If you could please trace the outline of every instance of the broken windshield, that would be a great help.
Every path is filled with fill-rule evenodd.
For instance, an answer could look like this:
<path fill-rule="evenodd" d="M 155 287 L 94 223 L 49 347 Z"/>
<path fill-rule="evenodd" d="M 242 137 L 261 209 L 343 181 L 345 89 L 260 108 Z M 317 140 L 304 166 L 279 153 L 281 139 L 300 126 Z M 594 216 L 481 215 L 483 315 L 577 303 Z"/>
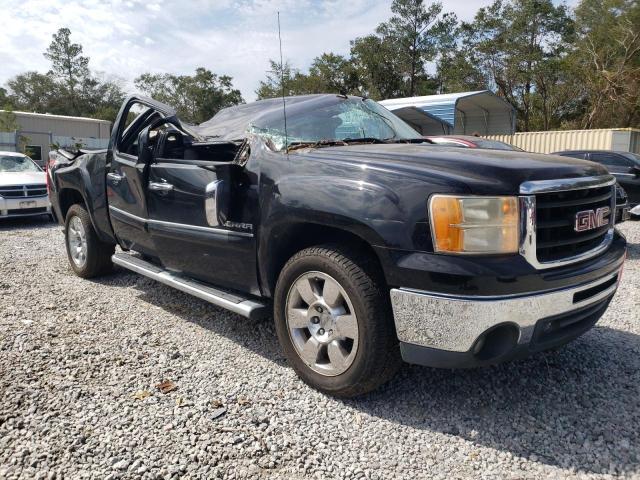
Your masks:
<path fill-rule="evenodd" d="M 285 137 L 284 117 L 273 118 L 250 126 L 250 132 L 257 134 L 269 140 L 275 150 L 281 151 L 287 148 L 316 147 L 342 145 L 357 143 L 373 143 L 415 140 L 422 140 L 418 133 L 403 121 L 372 100 L 356 98 L 343 98 L 336 102 L 316 108 L 287 112 L 287 133 Z"/>

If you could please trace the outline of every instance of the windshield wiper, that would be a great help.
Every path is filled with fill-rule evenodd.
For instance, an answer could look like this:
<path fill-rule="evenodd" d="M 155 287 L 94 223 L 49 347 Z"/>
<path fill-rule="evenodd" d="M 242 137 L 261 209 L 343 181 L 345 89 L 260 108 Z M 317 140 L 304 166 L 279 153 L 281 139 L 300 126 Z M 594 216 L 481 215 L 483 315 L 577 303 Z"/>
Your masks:
<path fill-rule="evenodd" d="M 346 138 L 342 140 L 344 142 L 350 144 L 360 143 L 367 144 L 378 144 L 389 143 L 389 139 L 381 139 L 373 137 L 364 137 L 360 138 Z"/>
<path fill-rule="evenodd" d="M 291 142 L 287 149 L 288 151 L 305 148 L 317 148 L 331 146 L 343 146 L 348 145 L 345 141 L 339 140 L 325 140 L 327 139 L 313 142 Z"/>

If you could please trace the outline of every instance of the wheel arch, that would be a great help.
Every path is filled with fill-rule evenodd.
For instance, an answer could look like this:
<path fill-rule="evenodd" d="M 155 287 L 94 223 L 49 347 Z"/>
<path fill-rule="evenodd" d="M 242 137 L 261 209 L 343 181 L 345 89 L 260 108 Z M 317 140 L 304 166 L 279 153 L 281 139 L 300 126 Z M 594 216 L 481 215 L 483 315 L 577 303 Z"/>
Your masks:
<path fill-rule="evenodd" d="M 372 245 L 363 237 L 347 229 L 310 222 L 297 222 L 279 226 L 271 231 L 269 237 L 258 251 L 258 263 L 260 270 L 260 278 L 263 294 L 268 297 L 272 297 L 275 290 L 275 286 L 280 272 L 288 260 L 299 251 L 309 247 L 329 243 L 354 248 L 372 258 L 375 262 L 376 267 L 382 272 L 382 264 Z"/>
<path fill-rule="evenodd" d="M 87 204 L 82 194 L 78 190 L 70 188 L 63 188 L 58 193 L 60 209 L 62 216 L 62 221 L 64 221 L 66 217 L 67 213 L 71 206 L 75 204 L 79 204 L 83 206 L 87 211 Z"/>

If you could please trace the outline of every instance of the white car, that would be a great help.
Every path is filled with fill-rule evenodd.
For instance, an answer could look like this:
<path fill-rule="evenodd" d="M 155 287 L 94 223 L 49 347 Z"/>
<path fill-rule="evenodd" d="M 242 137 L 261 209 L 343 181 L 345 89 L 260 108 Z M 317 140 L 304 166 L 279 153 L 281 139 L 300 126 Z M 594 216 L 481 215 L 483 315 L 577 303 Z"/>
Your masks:
<path fill-rule="evenodd" d="M 21 153 L 0 151 L 0 219 L 7 218 L 41 215 L 51 215 L 51 207 L 47 192 L 45 172 L 29 157 Z"/>

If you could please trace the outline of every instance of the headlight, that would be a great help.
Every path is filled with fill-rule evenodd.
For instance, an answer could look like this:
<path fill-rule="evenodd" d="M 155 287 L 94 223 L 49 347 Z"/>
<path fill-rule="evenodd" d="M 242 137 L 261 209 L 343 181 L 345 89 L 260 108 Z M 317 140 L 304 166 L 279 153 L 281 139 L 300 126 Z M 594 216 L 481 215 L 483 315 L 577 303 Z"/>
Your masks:
<path fill-rule="evenodd" d="M 517 253 L 519 245 L 519 229 L 518 198 L 509 196 L 499 197 L 432 195 L 429 204 L 429 211 L 435 252 L 452 253 L 488 254 L 511 253 Z"/>

